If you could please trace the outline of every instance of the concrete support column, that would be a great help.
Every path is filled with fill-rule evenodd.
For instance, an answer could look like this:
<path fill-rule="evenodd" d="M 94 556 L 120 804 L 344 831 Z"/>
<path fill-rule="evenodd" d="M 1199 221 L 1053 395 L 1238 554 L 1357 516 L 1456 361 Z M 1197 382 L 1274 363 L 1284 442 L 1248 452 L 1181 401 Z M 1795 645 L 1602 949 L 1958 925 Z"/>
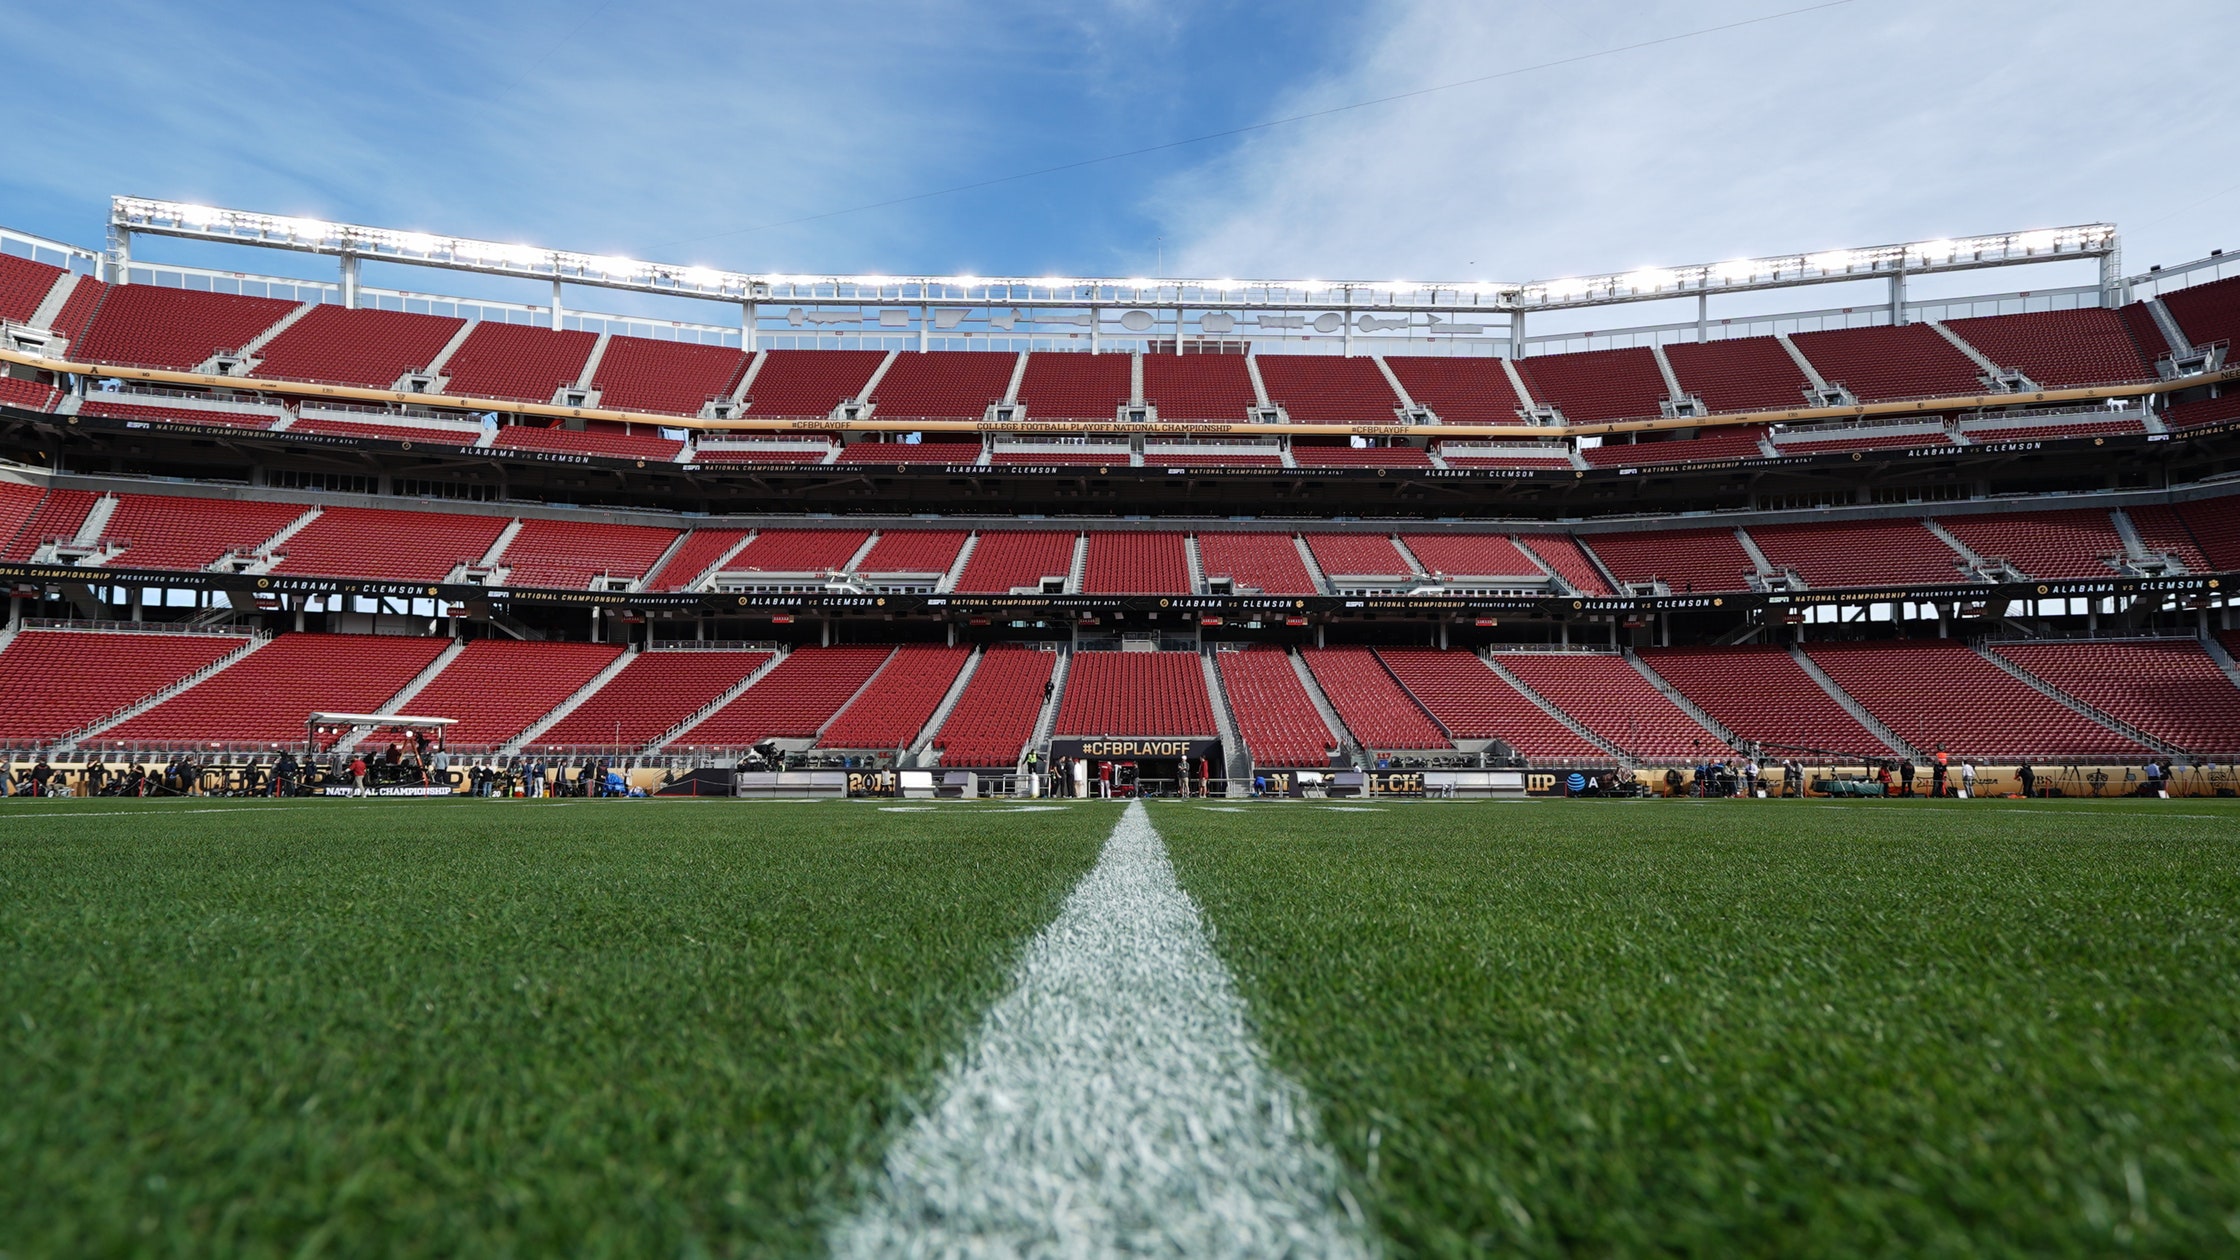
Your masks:
<path fill-rule="evenodd" d="M 356 309 L 358 305 L 359 269 L 360 261 L 356 255 L 345 254 L 340 257 L 339 267 L 342 304 L 345 309 Z"/>
<path fill-rule="evenodd" d="M 552 329 L 559 330 L 563 329 L 564 311 L 561 280 L 555 278 L 552 283 L 551 322 Z"/>
<path fill-rule="evenodd" d="M 1701 343 L 1708 341 L 1708 294 L 1699 292 L 1696 325 L 1696 342 Z"/>
<path fill-rule="evenodd" d="M 1898 326 L 1906 323 L 1905 312 L 1906 290 L 1905 273 L 1902 267 L 1889 277 L 1889 320 L 1892 326 Z"/>
<path fill-rule="evenodd" d="M 1449 646 L 1449 624 L 1442 620 L 1438 625 L 1437 632 L 1437 647 L 1441 650 L 1446 650 Z"/>
<path fill-rule="evenodd" d="M 929 349 L 929 332 L 931 320 L 931 307 L 921 306 L 919 313 L 918 334 L 918 350 L 922 353 Z"/>
<path fill-rule="evenodd" d="M 744 352 L 750 355 L 756 353 L 759 315 L 758 303 L 752 301 L 742 302 L 742 345 Z"/>
<path fill-rule="evenodd" d="M 1522 309 L 1511 312 L 1510 327 L 1510 358 L 1520 360 L 1526 357 L 1525 341 L 1526 331 L 1526 317 Z"/>

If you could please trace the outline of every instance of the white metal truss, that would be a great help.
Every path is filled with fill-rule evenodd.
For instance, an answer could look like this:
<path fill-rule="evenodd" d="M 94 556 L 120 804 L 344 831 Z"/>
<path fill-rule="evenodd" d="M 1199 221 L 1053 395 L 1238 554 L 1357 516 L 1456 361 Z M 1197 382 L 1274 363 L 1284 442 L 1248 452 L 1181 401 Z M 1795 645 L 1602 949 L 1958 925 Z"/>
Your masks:
<path fill-rule="evenodd" d="M 1874 279 L 1892 280 L 1895 303 L 1907 277 L 2074 259 L 2100 259 L 2104 288 L 2116 285 L 2119 240 L 2113 224 L 2089 224 L 1528 282 L 1025 276 L 1000 277 L 750 273 L 123 196 L 113 198 L 110 230 L 117 263 L 128 263 L 131 238 L 139 233 L 337 256 L 347 294 L 362 259 L 517 278 L 566 284 L 742 305 L 749 329 L 765 319 L 812 331 L 844 325 L 940 333 L 955 329 L 971 311 L 991 329 L 1010 333 L 1020 325 L 1132 336 L 1196 326 L 1198 335 L 1215 338 L 1245 333 L 1480 335 L 1490 330 L 1478 320 L 1560 310 Z"/>

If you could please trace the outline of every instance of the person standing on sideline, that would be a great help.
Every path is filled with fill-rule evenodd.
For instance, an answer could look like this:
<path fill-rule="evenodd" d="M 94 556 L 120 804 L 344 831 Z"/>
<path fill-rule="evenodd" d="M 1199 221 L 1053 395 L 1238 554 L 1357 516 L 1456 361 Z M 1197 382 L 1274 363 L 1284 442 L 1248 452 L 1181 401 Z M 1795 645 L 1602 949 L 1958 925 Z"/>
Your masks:
<path fill-rule="evenodd" d="M 1909 758 L 1901 758 L 1899 762 L 1899 770 L 1901 795 L 1908 797 L 1913 796 L 1913 785 L 1916 774 L 1915 767 Z"/>
<path fill-rule="evenodd" d="M 1942 797 L 1946 795 L 1949 769 L 1949 755 L 1941 746 L 1934 754 L 1934 764 L 1932 770 L 1932 797 Z"/>
<path fill-rule="evenodd" d="M 1977 773 L 1972 761 L 1964 759 L 1961 768 L 1961 794 L 1970 799 L 1974 799 Z"/>
<path fill-rule="evenodd" d="M 1202 755 L 1197 762 L 1198 792 L 1201 799 L 1210 798 L 1210 760 Z"/>
<path fill-rule="evenodd" d="M 2163 773 L 2157 761 L 2151 757 L 2144 763 L 2145 783 L 2145 793 L 2159 797 L 2165 795 Z"/>
<path fill-rule="evenodd" d="M 357 755 L 352 757 L 348 767 L 354 787 L 354 794 L 361 797 L 366 794 L 367 784 L 367 765 L 362 755 Z"/>
<path fill-rule="evenodd" d="M 2034 796 L 2034 768 L 2026 763 L 2017 768 L 2016 774 L 2020 785 L 2021 794 L 2026 800 Z"/>

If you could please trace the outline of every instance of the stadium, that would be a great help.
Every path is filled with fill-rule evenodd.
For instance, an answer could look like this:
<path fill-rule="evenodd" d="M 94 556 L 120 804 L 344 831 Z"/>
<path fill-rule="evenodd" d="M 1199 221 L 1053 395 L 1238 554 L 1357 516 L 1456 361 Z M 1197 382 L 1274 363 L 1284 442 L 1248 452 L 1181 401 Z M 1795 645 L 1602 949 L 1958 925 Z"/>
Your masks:
<path fill-rule="evenodd" d="M 2111 221 L 1846 247 L 1524 281 L 760 273 L 129 194 L 74 237 L 0 225 L 1 879 L 10 1120 L 0 1121 L 0 1255 L 154 1253 L 917 1255 L 2212 1254 L 2236 1246 L 2233 824 L 2240 821 L 2240 261 L 2222 252 L 2133 272 Z"/>
<path fill-rule="evenodd" d="M 2228 485 L 2240 285 L 2222 260 L 2122 278 L 2113 227 L 2093 225 L 1516 285 L 1314 286 L 1313 282 L 744 275 L 117 197 L 108 254 L 7 236 L 6 577 L 13 582 L 7 676 L 19 695 L 0 737 L 51 765 L 195 762 L 195 791 L 246 791 L 286 749 L 307 764 L 296 790 L 326 791 L 359 749 L 482 759 L 529 793 L 615 773 L 644 788 L 770 794 L 1035 795 L 1083 763 L 1100 794 L 1162 793 L 1485 794 L 1614 789 L 1704 793 L 1714 763 L 1786 763 L 1791 794 L 1884 789 L 1883 768 L 1975 763 L 1981 791 L 2013 788 L 2024 764 L 2049 794 L 2122 795 L 2166 774 L 2178 793 L 2230 795 L 2240 732 L 2229 580 L 2240 567 L 2240 511 Z M 1815 284 L 1864 276 L 1886 283 L 1886 306 L 1532 338 L 1531 314 L 1750 291 L 1808 304 Z M 331 284 L 146 264 L 132 244 L 168 236 L 338 257 Z M 362 258 L 549 282 L 542 309 L 359 287 Z M 2098 285 L 1911 303 L 1907 279 L 2069 258 L 2097 269 Z M 567 290 L 650 289 L 706 299 L 739 322 L 658 328 L 585 311 Z"/>

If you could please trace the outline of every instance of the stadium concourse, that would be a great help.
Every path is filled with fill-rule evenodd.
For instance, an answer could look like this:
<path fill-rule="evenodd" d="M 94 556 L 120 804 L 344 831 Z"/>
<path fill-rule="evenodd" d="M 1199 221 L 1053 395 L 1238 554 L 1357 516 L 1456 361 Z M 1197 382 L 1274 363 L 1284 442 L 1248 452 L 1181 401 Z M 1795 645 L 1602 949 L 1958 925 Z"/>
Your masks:
<path fill-rule="evenodd" d="M 1682 279 L 1780 297 L 1827 278 L 1834 254 L 1474 292 L 1508 323 L 1463 325 L 1442 310 L 1461 290 L 1386 286 L 1372 315 L 1305 281 L 1229 293 L 1175 280 L 1195 311 L 1145 312 L 1120 282 L 919 280 L 911 307 L 870 278 L 714 277 L 772 296 L 729 329 L 382 291 L 162 265 L 0 233 L 0 576 L 10 583 L 0 667 L 0 746 L 50 788 L 271 790 L 354 781 L 475 791 L 622 785 L 696 792 L 1406 794 L 1733 790 L 1738 770 L 1845 793 L 1895 790 L 1944 761 L 1990 790 L 2114 795 L 2151 780 L 2190 793 L 2232 792 L 2240 729 L 2231 584 L 2240 573 L 2240 491 L 2233 486 L 2240 282 L 2219 257 L 2137 278 L 2117 276 L 2113 228 L 2100 226 L 1845 252 L 1842 267 L 1889 283 L 1888 306 L 1527 339 L 1526 310 L 1619 301 Z M 2052 260 L 2096 264 L 2099 283 L 2041 294 L 1909 303 L 1906 276 Z M 111 231 L 288 249 L 260 217 L 118 198 Z M 288 222 L 409 265 L 452 266 L 370 229 Z M 567 282 L 607 284 L 587 260 Z"/>

